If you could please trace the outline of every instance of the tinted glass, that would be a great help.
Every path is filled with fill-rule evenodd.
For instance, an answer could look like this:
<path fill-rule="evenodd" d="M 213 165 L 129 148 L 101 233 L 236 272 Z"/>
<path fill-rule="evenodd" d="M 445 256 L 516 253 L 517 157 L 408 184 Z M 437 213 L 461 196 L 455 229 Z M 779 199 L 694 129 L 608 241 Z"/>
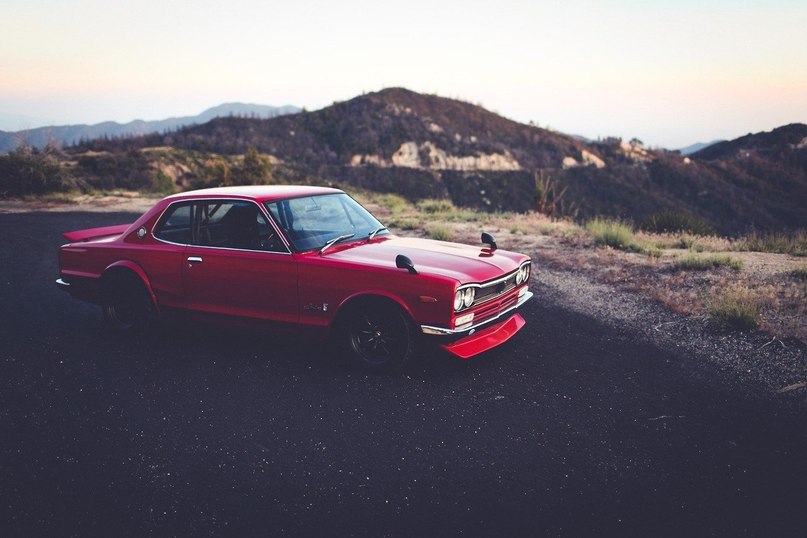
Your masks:
<path fill-rule="evenodd" d="M 224 200 L 220 201 L 200 201 L 197 209 L 199 221 L 197 244 L 204 246 L 250 250 L 259 250 L 275 252 L 287 252 L 285 247 L 255 203 L 245 201 Z"/>
<path fill-rule="evenodd" d="M 193 206 L 189 203 L 172 205 L 162 218 L 155 228 L 154 236 L 162 240 L 182 244 L 190 244 L 192 241 L 192 226 L 191 228 Z"/>
<path fill-rule="evenodd" d="M 268 203 L 266 205 L 271 215 L 283 230 L 287 238 L 298 251 L 303 251 L 321 248 L 326 242 L 343 235 L 351 235 L 356 238 L 366 237 L 383 226 L 369 212 L 346 194 L 329 194 L 297 198 Z"/>

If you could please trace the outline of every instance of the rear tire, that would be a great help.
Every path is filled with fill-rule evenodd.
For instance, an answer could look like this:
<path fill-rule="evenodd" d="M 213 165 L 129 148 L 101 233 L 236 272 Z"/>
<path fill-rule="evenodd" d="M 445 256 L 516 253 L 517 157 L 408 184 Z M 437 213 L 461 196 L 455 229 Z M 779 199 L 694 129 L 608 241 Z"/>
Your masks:
<path fill-rule="evenodd" d="M 413 324 L 407 315 L 397 305 L 381 300 L 363 302 L 352 307 L 347 314 L 339 330 L 338 337 L 343 352 L 353 364 L 366 371 L 376 373 L 390 373 L 400 370 L 409 360 L 415 352 L 416 338 Z"/>
<path fill-rule="evenodd" d="M 102 313 L 105 325 L 115 333 L 132 335 L 143 333 L 152 323 L 154 316 L 154 310 L 151 298 L 142 282 L 136 276 L 120 275 L 112 275 L 104 280 L 103 293 Z"/>

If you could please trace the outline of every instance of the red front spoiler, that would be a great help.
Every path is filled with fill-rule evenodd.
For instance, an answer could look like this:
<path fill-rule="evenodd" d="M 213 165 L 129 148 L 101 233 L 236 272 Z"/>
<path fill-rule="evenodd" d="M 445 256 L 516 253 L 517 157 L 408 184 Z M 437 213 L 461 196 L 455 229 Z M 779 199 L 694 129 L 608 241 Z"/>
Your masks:
<path fill-rule="evenodd" d="M 441 347 L 455 355 L 466 360 L 480 353 L 484 352 L 505 342 L 513 336 L 525 325 L 525 321 L 521 315 L 517 313 L 505 321 L 490 326 L 450 344 L 442 344 Z"/>

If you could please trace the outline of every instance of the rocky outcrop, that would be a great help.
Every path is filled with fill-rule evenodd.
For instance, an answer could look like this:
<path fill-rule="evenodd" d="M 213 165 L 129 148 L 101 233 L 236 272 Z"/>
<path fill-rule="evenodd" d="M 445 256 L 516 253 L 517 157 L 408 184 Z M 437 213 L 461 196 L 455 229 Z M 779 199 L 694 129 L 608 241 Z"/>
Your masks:
<path fill-rule="evenodd" d="M 565 169 L 573 168 L 581 166 L 592 166 L 598 168 L 605 168 L 606 164 L 600 157 L 586 150 L 581 150 L 581 161 L 579 161 L 573 157 L 569 156 L 564 157 L 562 163 L 562 168 Z"/>
<path fill-rule="evenodd" d="M 620 149 L 625 156 L 635 162 L 649 162 L 653 160 L 653 156 L 649 152 L 639 145 L 626 142 L 620 142 Z"/>
<path fill-rule="evenodd" d="M 522 169 L 517 160 L 506 150 L 502 153 L 484 153 L 478 152 L 473 155 L 456 156 L 448 153 L 431 142 L 425 142 L 419 146 L 416 142 L 410 141 L 402 144 L 393 154 L 390 160 L 378 155 L 369 154 L 363 155 L 354 155 L 350 162 L 350 166 L 372 165 L 382 167 L 388 167 L 392 166 L 436 170 L 476 171 L 518 171 Z"/>

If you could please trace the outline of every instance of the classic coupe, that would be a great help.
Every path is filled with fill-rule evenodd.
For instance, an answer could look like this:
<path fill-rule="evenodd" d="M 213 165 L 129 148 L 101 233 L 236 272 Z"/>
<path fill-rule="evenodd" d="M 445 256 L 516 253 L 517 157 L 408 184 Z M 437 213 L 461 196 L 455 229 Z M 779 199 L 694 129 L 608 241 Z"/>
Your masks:
<path fill-rule="evenodd" d="M 69 243 L 60 247 L 58 287 L 79 299 L 100 304 L 105 324 L 116 332 L 142 333 L 154 320 L 174 312 L 312 329 L 332 336 L 340 351 L 366 371 L 387 372 L 401 368 L 414 353 L 416 343 L 429 339 L 460 358 L 469 358 L 505 342 L 526 324 L 517 309 L 533 296 L 528 289 L 532 261 L 525 255 L 498 249 L 492 235 L 483 232 L 481 247 L 425 239 L 396 237 L 359 203 L 339 189 L 307 186 L 251 186 L 215 188 L 187 192 L 166 197 L 133 223 L 64 233 Z"/>

